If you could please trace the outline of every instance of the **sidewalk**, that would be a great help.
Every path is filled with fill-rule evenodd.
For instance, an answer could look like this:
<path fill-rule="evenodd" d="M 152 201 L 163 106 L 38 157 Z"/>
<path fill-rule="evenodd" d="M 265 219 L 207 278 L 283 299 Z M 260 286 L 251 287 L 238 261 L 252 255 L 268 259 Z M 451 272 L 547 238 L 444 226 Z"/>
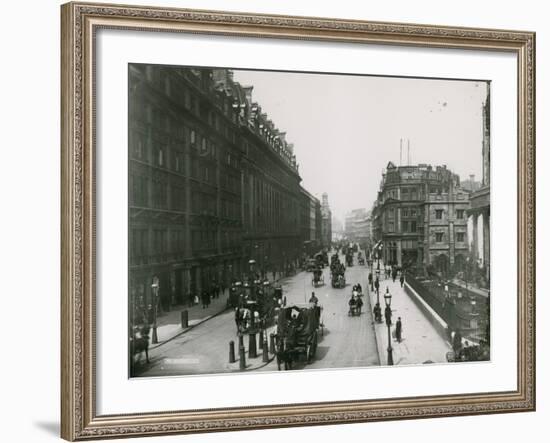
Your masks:
<path fill-rule="evenodd" d="M 157 320 L 157 334 L 159 343 L 150 346 L 150 350 L 159 346 L 184 332 L 205 321 L 225 311 L 227 307 L 228 289 L 218 298 L 212 298 L 209 306 L 203 309 L 201 304 L 195 305 L 190 307 L 183 305 L 176 306 L 168 312 L 161 314 Z M 188 310 L 188 328 L 184 329 L 181 326 L 181 311 Z"/>
<path fill-rule="evenodd" d="M 216 299 L 211 297 L 211 302 L 208 308 L 203 309 L 201 303 L 190 307 L 185 305 L 181 305 L 175 306 L 169 311 L 160 315 L 157 319 L 157 329 L 158 343 L 154 345 L 150 344 L 150 349 L 154 349 L 203 322 L 226 311 L 229 292 L 227 288 L 221 296 Z M 188 310 L 188 328 L 181 328 L 181 311 Z M 282 275 L 279 273 L 273 284 L 284 284 L 285 280 L 291 277 Z"/>
<path fill-rule="evenodd" d="M 446 353 L 451 350 L 451 346 L 438 332 L 401 286 L 398 277 L 394 283 L 391 278 L 380 281 L 380 304 L 383 316 L 385 305 L 383 296 L 387 287 L 392 295 L 391 305 L 392 311 L 392 321 L 391 330 L 394 365 L 403 365 L 446 362 Z M 387 364 L 388 334 L 385 321 L 381 324 L 375 323 L 376 338 L 380 361 L 383 365 Z M 402 319 L 402 341 L 398 343 L 395 337 L 395 327 L 398 317 Z M 372 306 L 376 305 L 376 293 L 368 290 Z"/>

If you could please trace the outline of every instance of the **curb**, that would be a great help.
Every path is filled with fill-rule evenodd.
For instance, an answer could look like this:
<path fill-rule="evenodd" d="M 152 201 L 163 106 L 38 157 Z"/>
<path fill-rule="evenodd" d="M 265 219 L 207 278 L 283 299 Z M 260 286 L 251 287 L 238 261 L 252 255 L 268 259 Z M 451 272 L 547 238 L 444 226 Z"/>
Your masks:
<path fill-rule="evenodd" d="M 380 342 L 379 335 L 377 331 L 377 323 L 372 319 L 372 328 L 373 330 L 376 343 L 379 363 L 379 366 L 387 366 L 381 362 L 385 361 L 383 360 L 384 354 L 384 349 Z M 371 292 L 370 287 L 367 283 L 367 292 L 371 306 L 371 313 L 370 311 L 371 319 L 373 315 L 372 308 L 372 307 L 374 300 L 370 298 L 371 296 Z M 374 293 L 373 296 L 374 298 Z"/>
<path fill-rule="evenodd" d="M 185 333 L 191 330 L 209 320 L 222 314 L 229 310 L 225 306 L 221 311 L 206 317 L 201 320 L 195 324 L 179 332 L 175 335 L 167 339 L 160 343 L 150 346 L 149 345 L 149 350 L 153 350 L 171 341 Z"/>
<path fill-rule="evenodd" d="M 241 373 L 254 371 L 263 368 L 273 362 L 276 356 L 274 355 L 266 362 L 262 362 L 262 364 L 256 367 L 250 368 L 245 368 L 244 370 L 236 369 L 232 369 L 228 372 L 233 373 Z"/>

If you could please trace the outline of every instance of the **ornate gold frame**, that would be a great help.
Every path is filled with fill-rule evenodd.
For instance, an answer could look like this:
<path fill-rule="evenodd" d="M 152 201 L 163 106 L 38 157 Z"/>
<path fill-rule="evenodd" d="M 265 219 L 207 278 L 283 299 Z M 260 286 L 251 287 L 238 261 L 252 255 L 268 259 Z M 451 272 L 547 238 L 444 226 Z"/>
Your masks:
<path fill-rule="evenodd" d="M 312 18 L 97 4 L 69 3 L 62 6 L 61 70 L 62 74 L 62 179 L 62 276 L 61 436 L 68 440 L 199 432 L 358 422 L 535 410 L 535 33 L 526 32 Z M 518 58 L 518 369 L 517 391 L 506 392 L 307 404 L 103 416 L 98 416 L 95 409 L 94 328 L 95 271 L 94 114 L 94 34 L 97 28 L 109 28 L 321 40 L 337 42 L 359 42 L 432 47 L 476 49 L 513 52 Z"/>

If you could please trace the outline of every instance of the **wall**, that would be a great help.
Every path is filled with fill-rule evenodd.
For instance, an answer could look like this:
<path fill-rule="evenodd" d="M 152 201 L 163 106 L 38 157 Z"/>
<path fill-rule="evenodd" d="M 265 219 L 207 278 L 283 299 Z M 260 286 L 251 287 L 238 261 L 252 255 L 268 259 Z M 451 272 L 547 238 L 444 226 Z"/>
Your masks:
<path fill-rule="evenodd" d="M 2 130 L 2 161 L 0 165 L 0 185 L 3 207 L 1 220 L 2 318 L 2 364 L 0 368 L 3 419 L 0 431 L 4 442 L 57 442 L 59 412 L 59 91 L 59 0 L 30 0 L 25 2 L 5 2 L 1 13 L 6 19 L 0 29 L 2 40 L 1 98 Z M 132 0 L 131 3 L 248 11 L 392 21 L 519 29 L 537 31 L 537 102 L 539 122 L 549 121 L 550 35 L 544 1 L 527 0 L 522 2 L 465 0 L 460 2 L 389 0 L 385 2 L 268 0 L 253 2 L 242 0 Z M 538 413 L 516 414 L 288 429 L 132 440 L 147 442 L 254 442 L 261 438 L 262 443 L 283 441 L 352 442 L 368 441 L 447 442 L 482 441 L 522 441 L 546 430 L 545 422 L 550 413 L 550 383 L 544 374 L 550 372 L 550 355 L 543 347 L 550 338 L 549 321 L 542 321 L 545 312 L 550 312 L 550 300 L 542 290 L 543 279 L 539 277 L 538 318 L 538 393 Z M 537 129 L 539 171 L 550 167 L 550 141 L 548 125 L 540 124 Z M 550 173 L 538 177 L 538 225 L 544 227 L 548 222 L 548 200 L 542 191 L 550 188 Z M 538 263 L 549 263 L 549 230 L 539 229 L 538 234 Z"/>

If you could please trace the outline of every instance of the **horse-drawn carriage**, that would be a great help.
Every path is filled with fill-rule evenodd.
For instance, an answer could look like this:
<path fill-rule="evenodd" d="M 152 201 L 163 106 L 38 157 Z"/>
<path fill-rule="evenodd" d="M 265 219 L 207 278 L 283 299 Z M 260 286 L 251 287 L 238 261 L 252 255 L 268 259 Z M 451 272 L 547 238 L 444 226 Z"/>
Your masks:
<path fill-rule="evenodd" d="M 331 276 L 331 284 L 333 288 L 337 288 L 340 289 L 345 287 L 346 286 L 346 282 L 344 272 L 338 271 L 334 271 Z"/>
<path fill-rule="evenodd" d="M 252 284 L 245 283 L 242 287 L 242 291 L 238 298 L 237 304 L 235 307 L 235 322 L 239 333 L 253 333 L 268 326 L 273 323 L 277 308 L 283 304 L 282 288 L 278 287 L 274 287 L 267 281 L 263 283 L 257 281 Z"/>
<path fill-rule="evenodd" d="M 279 312 L 277 322 L 277 333 L 275 334 L 276 356 L 278 369 L 281 370 L 282 365 L 285 370 L 292 369 L 293 363 L 303 356 L 308 363 L 311 363 L 315 356 L 317 348 L 318 336 L 318 330 L 320 326 L 320 320 L 321 306 L 314 305 L 305 307 L 293 306 L 282 308 Z"/>
<path fill-rule="evenodd" d="M 325 252 L 317 252 L 319 253 L 315 254 L 314 258 L 318 267 L 322 268 L 328 264 L 328 258 Z"/>
<path fill-rule="evenodd" d="M 241 301 L 244 292 L 242 282 L 233 282 L 229 290 L 229 296 L 227 302 L 228 308 L 234 308 L 238 307 Z"/>
<path fill-rule="evenodd" d="M 308 259 L 307 259 L 304 265 L 306 271 L 308 272 L 312 272 L 318 267 L 317 260 L 314 258 L 310 258 Z"/>
<path fill-rule="evenodd" d="M 348 303 L 349 307 L 348 315 L 351 316 L 360 316 L 363 303 L 360 297 L 355 295 L 350 298 L 350 299 Z"/>
<path fill-rule="evenodd" d="M 323 285 L 324 285 L 324 278 L 323 274 L 322 269 L 318 268 L 313 271 L 312 282 L 312 286 L 317 287 Z"/>

